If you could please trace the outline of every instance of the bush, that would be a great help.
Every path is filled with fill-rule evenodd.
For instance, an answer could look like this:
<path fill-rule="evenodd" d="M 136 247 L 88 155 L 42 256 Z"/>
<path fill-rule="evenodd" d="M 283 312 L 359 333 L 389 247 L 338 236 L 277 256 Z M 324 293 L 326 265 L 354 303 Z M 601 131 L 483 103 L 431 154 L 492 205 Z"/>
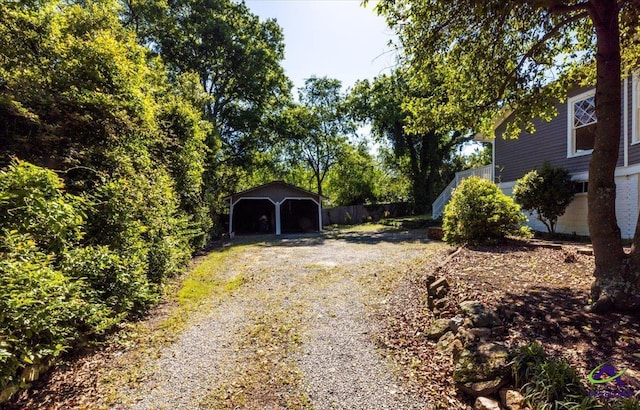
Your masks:
<path fill-rule="evenodd" d="M 552 167 L 549 162 L 545 162 L 542 169 L 539 171 L 533 170 L 526 174 L 516 182 L 513 192 L 514 199 L 526 210 L 535 211 L 539 220 L 546 226 L 549 233 L 555 233 L 555 229 L 558 217 L 563 215 L 567 207 L 572 201 L 575 193 L 573 183 L 570 175 L 568 171 L 558 167 Z"/>
<path fill-rule="evenodd" d="M 84 214 L 83 209 L 86 205 L 82 198 L 64 193 L 62 180 L 53 172 L 22 161 L 16 160 L 8 167 L 0 172 L 0 229 L 13 230 L 22 233 L 28 233 L 42 251 L 60 253 L 72 243 L 82 237 L 81 226 L 83 222 Z"/>
<path fill-rule="evenodd" d="M 445 208 L 443 222 L 444 240 L 450 243 L 482 243 L 499 241 L 508 235 L 525 236 L 531 235 L 529 229 L 523 226 L 527 219 L 520 211 L 520 207 L 509 197 L 503 194 L 493 182 L 477 177 L 471 177 L 464 180 L 453 193 L 450 201 Z"/>
<path fill-rule="evenodd" d="M 16 231 L 4 231 L 0 239 L 0 392 L 7 386 L 17 385 L 25 382 L 22 375 L 30 367 L 46 367 L 57 357 L 76 344 L 83 333 L 100 327 L 103 322 L 104 313 L 99 306 L 92 305 L 85 297 L 87 289 L 82 281 L 73 280 L 55 269 L 52 258 L 39 251 L 34 240 L 27 234 L 21 234 Z"/>
<path fill-rule="evenodd" d="M 185 267 L 191 255 L 189 224 L 188 218 L 178 208 L 177 195 L 166 172 L 161 169 L 151 170 L 142 165 L 140 171 L 131 169 L 124 175 L 112 178 L 96 189 L 94 196 L 95 206 L 88 212 L 89 218 L 87 225 L 88 235 L 91 245 L 107 245 L 111 250 L 136 261 L 146 273 L 149 283 L 160 284 L 165 279 L 175 274 Z"/>
<path fill-rule="evenodd" d="M 549 358 L 540 344 L 534 342 L 518 349 L 514 355 L 512 372 L 516 384 L 521 390 L 525 398 L 525 403 L 537 409 L 590 409 L 601 408 L 595 398 L 589 396 L 578 374 L 566 361 Z"/>
<path fill-rule="evenodd" d="M 21 161 L 15 161 L 7 168 L 0 171 L 0 393 L 30 381 L 39 369 L 47 368 L 63 353 L 85 340 L 104 334 L 124 318 L 139 315 L 156 301 L 162 280 L 185 266 L 190 254 L 187 217 L 178 209 L 175 191 L 166 173 L 157 171 L 104 181 L 93 196 L 95 202 L 91 203 L 83 198 L 65 193 L 63 181 L 53 172 Z M 87 227 L 94 229 L 93 235 L 84 235 Z"/>
<path fill-rule="evenodd" d="M 102 306 L 114 320 L 121 320 L 130 315 L 136 315 L 145 311 L 151 304 L 157 300 L 157 294 L 148 282 L 143 261 L 137 260 L 135 255 L 117 255 L 105 246 L 88 246 L 88 247 L 73 249 L 65 254 L 62 264 L 62 270 L 65 275 L 85 282 L 90 286 L 87 290 L 87 296 L 94 304 Z"/>

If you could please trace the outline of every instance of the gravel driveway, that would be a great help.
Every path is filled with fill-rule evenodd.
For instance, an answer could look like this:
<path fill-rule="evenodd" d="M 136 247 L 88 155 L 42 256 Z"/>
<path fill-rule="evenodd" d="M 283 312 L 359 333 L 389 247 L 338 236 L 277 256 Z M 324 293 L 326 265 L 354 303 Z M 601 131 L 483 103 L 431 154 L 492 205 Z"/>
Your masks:
<path fill-rule="evenodd" d="M 132 390 L 121 391 L 120 403 L 114 409 L 373 409 L 421 409 L 430 407 L 425 399 L 414 396 L 395 375 L 393 366 L 376 346 L 374 321 L 370 321 L 374 307 L 385 303 L 384 289 L 398 280 L 390 272 L 400 272 L 410 266 L 410 261 L 434 245 L 425 240 L 423 232 L 352 232 L 306 237 L 291 237 L 252 246 L 224 267 L 230 277 L 242 273 L 245 282 L 231 297 L 202 315 L 170 346 L 159 354 L 155 373 Z"/>

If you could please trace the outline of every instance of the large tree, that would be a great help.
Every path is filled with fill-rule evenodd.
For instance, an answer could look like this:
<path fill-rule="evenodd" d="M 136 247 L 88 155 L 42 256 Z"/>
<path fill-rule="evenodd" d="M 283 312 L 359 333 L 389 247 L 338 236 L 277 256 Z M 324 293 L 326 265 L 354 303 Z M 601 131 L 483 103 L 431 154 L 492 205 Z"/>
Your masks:
<path fill-rule="evenodd" d="M 411 89 L 408 78 L 409 74 L 403 71 L 397 71 L 390 75 L 383 75 L 376 78 L 371 83 L 367 80 L 359 81 L 351 91 L 349 105 L 354 116 L 371 124 L 373 132 L 380 142 L 391 146 L 399 164 L 404 164 L 401 168 L 411 182 L 413 200 L 417 212 L 425 213 L 431 211 L 431 204 L 437 195 L 438 189 L 442 189 L 451 177 L 447 163 L 456 147 L 468 139 L 458 132 L 454 132 L 448 128 L 451 124 L 446 121 L 444 116 L 431 113 L 423 115 L 417 120 L 409 106 L 417 100 L 423 98 L 431 98 L 436 94 L 431 90 L 427 90 L 423 93 Z M 401 161 L 405 157 L 409 161 Z"/>
<path fill-rule="evenodd" d="M 323 183 L 329 172 L 338 162 L 342 155 L 350 135 L 355 135 L 355 127 L 345 109 L 345 97 L 341 89 L 341 84 L 340 80 L 323 77 L 311 77 L 305 81 L 305 85 L 299 91 L 299 102 L 291 104 L 278 120 L 280 133 L 287 147 L 286 152 L 290 161 L 296 162 L 303 161 L 312 173 L 317 191 L 321 196 L 323 192 Z"/>
<path fill-rule="evenodd" d="M 625 254 L 615 212 L 616 192 L 614 178 L 621 133 L 621 49 L 629 50 L 629 56 L 635 56 L 640 3 L 634 0 L 462 0 L 453 2 L 432 0 L 390 0 L 379 3 L 379 10 L 398 31 L 410 65 L 418 70 L 437 70 L 445 76 L 444 86 L 448 95 L 446 109 L 461 113 L 468 127 L 491 133 L 493 121 L 506 111 L 512 111 L 511 120 L 507 128 L 507 135 L 514 136 L 522 127 L 532 130 L 531 119 L 535 117 L 550 118 L 555 114 L 553 103 L 557 98 L 564 98 L 568 87 L 595 81 L 597 122 L 594 148 L 589 168 L 589 226 L 596 260 L 595 279 L 592 289 L 595 310 L 634 308 L 640 306 L 640 225 L 636 231 L 631 252 Z M 638 67 L 636 58 L 629 60 L 631 69 Z"/>
<path fill-rule="evenodd" d="M 207 201 L 211 204 L 212 217 L 218 213 L 223 197 L 241 187 L 242 181 L 250 177 L 260 164 L 253 161 L 272 143 L 273 131 L 269 126 L 273 123 L 272 119 L 290 100 L 290 83 L 280 63 L 284 58 L 284 38 L 280 27 L 274 19 L 261 20 L 242 2 L 227 0 L 156 0 L 152 1 L 122 0 L 125 7 L 123 18 L 127 24 L 137 30 L 139 41 L 159 55 L 174 74 L 195 73 L 207 98 L 202 101 L 203 114 L 212 126 L 206 142 L 210 148 L 207 160 L 208 166 L 204 176 Z"/>

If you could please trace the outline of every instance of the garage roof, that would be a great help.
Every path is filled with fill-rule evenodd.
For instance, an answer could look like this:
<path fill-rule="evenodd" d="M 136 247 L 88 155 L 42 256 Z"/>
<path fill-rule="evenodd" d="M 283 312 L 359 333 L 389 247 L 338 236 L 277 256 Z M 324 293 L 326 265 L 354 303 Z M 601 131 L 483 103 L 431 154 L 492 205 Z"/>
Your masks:
<path fill-rule="evenodd" d="M 319 203 L 326 198 L 318 194 L 308 191 L 282 181 L 274 181 L 237 193 L 233 194 L 225 198 L 227 200 L 231 200 L 232 203 L 241 198 L 256 197 L 269 197 L 275 202 L 281 202 L 286 198 L 294 197 L 297 198 L 312 198 Z"/>

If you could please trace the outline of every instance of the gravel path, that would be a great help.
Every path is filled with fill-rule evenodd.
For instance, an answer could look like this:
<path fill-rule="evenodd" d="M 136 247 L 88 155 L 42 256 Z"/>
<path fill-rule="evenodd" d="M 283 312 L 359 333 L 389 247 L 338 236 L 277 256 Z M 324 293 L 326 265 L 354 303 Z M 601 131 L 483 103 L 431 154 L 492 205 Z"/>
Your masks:
<path fill-rule="evenodd" d="M 365 233 L 342 233 L 334 237 L 296 237 L 253 246 L 227 266 L 230 275 L 242 271 L 245 283 L 226 301 L 203 315 L 184 332 L 175 343 L 162 351 L 158 359 L 155 373 L 132 390 L 122 391 L 120 403 L 113 409 L 223 409 L 227 408 L 268 409 L 421 409 L 430 407 L 423 398 L 413 396 L 395 376 L 391 365 L 375 346 L 375 326 L 369 320 L 372 307 L 385 302 L 380 289 L 393 280 L 388 275 L 432 245 L 411 233 Z"/>

